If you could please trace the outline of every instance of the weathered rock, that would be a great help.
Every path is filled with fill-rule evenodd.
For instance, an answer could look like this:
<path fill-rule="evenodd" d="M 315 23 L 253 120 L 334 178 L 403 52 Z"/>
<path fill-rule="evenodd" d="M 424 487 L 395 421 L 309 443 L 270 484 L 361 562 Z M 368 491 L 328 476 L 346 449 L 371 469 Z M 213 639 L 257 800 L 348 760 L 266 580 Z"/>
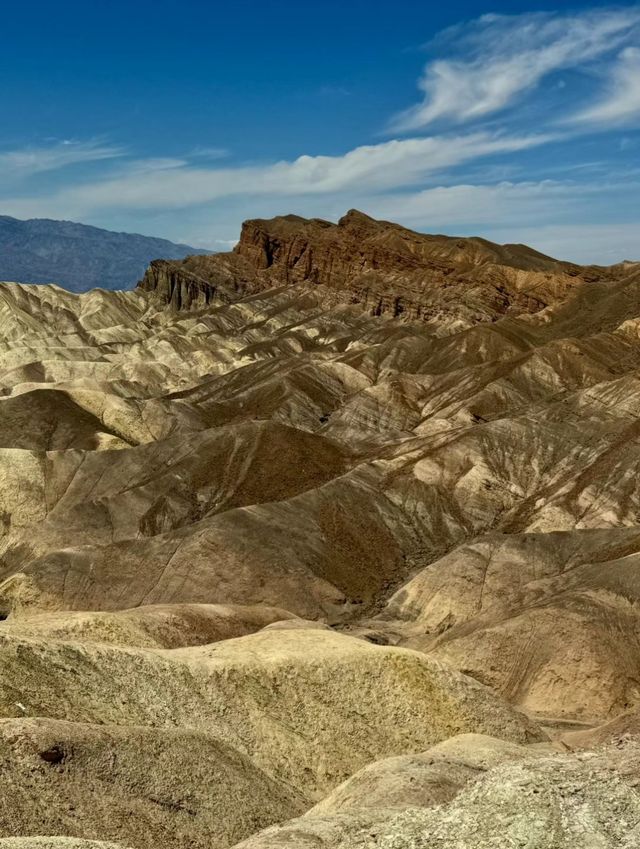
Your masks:
<path fill-rule="evenodd" d="M 153 605 L 111 612 L 91 611 L 87 612 L 65 611 L 7 619 L 0 627 L 0 634 L 60 641 L 102 643 L 141 648 L 175 648 L 205 644 L 250 634 L 274 623 L 279 627 L 294 627 L 303 622 L 286 611 L 265 606 L 184 605 Z"/>
<path fill-rule="evenodd" d="M 306 220 L 294 215 L 265 220 L 250 220 L 243 224 L 240 240 L 232 253 L 203 257 L 190 257 L 181 262 L 154 262 L 141 282 L 142 289 L 154 292 L 164 302 L 176 309 L 199 309 L 218 299 L 223 302 L 274 286 L 307 283 L 325 285 L 337 301 L 360 304 L 375 315 L 387 314 L 413 320 L 429 321 L 446 313 L 468 324 L 510 313 L 531 313 L 565 298 L 581 281 L 601 278 L 601 271 L 559 262 L 521 245 L 498 246 L 484 240 L 422 235 L 388 222 L 377 221 L 353 209 L 336 224 L 318 219 Z"/>
<path fill-rule="evenodd" d="M 72 837 L 96 836 L 129 846 L 154 848 L 166 842 L 173 847 L 226 847 L 264 827 L 305 810 L 305 800 L 288 787 L 263 773 L 250 759 L 204 731 L 79 724 L 48 719 L 0 720 L 0 760 L 3 782 L 0 798 L 0 835 L 63 834 Z"/>
<path fill-rule="evenodd" d="M 0 405 L 0 613 L 16 618 L 52 610 L 109 612 L 137 606 L 186 604 L 265 605 L 345 628 L 377 642 L 401 643 L 446 658 L 529 710 L 597 721 L 638 704 L 636 641 L 619 635 L 637 632 L 636 614 L 640 455 L 637 438 L 640 354 L 637 315 L 640 275 L 636 265 L 587 270 L 557 262 L 524 248 L 420 235 L 352 212 L 338 225 L 289 218 L 247 224 L 236 253 L 185 261 L 195 289 L 180 290 L 172 268 L 158 265 L 163 281 L 126 293 L 91 292 L 77 297 L 55 287 L 0 286 Z M 409 299 L 428 293 L 438 308 L 427 322 L 406 322 L 340 301 L 357 299 L 362 274 L 389 297 L 401 287 Z M 533 280 L 545 309 L 521 300 Z M 494 303 L 496 268 L 509 302 Z M 204 271 L 217 268 L 214 296 Z"/>
<path fill-rule="evenodd" d="M 88 840 L 65 837 L 20 837 L 12 838 L 0 838 L 0 847 L 6 847 L 6 849 L 130 849 L 122 844 L 108 843 L 101 841 Z"/>
<path fill-rule="evenodd" d="M 422 753 L 377 761 L 359 771 L 301 817 L 269 828 L 240 843 L 241 849 L 283 849 L 289 846 L 333 848 L 348 845 L 350 840 L 361 841 L 367 836 L 372 837 L 403 810 L 435 807 L 451 801 L 470 783 L 477 781 L 486 771 L 501 764 L 543 757 L 543 752 L 533 751 L 531 747 L 511 743 L 478 734 L 462 734 L 449 739 Z"/>
<path fill-rule="evenodd" d="M 438 849 L 509 849 L 516 846 L 534 846 L 538 849 L 573 849 L 577 846 L 607 849 L 633 849 L 640 836 L 640 796 L 638 790 L 637 746 L 621 755 L 617 751 L 576 755 L 557 755 L 542 759 L 498 766 L 477 781 L 469 785 L 448 805 L 431 809 L 415 809 L 404 812 L 375 829 L 367 829 L 345 840 L 334 843 L 335 849 L 420 849 L 426 845 Z"/>
<path fill-rule="evenodd" d="M 476 731 L 516 741 L 540 740 L 546 737 L 534 723 L 496 698 L 490 690 L 424 655 L 402 649 L 379 647 L 325 630 L 269 631 L 207 645 L 169 650 L 143 650 L 96 643 L 73 643 L 0 636 L 0 672 L 4 683 L 0 693 L 0 717 L 43 716 L 80 723 L 173 728 L 177 726 L 205 731 L 250 758 L 263 772 L 315 801 L 367 762 L 389 755 L 422 751 L 430 745 L 462 731 Z"/>

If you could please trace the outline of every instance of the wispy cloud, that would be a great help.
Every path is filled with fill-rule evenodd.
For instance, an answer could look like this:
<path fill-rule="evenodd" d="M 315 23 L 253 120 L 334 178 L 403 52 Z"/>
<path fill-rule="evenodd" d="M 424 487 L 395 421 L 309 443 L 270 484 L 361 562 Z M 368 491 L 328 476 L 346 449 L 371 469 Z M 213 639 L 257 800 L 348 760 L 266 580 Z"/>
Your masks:
<path fill-rule="evenodd" d="M 609 128 L 613 125 L 623 124 L 640 119 L 640 47 L 628 47 L 621 53 L 617 63 L 610 70 L 605 93 L 591 106 L 575 115 L 573 121 L 581 123 L 598 124 Z"/>
<path fill-rule="evenodd" d="M 190 160 L 170 157 L 152 157 L 150 158 L 129 160 L 122 163 L 115 174 L 119 177 L 125 177 L 128 179 L 137 175 L 151 173 L 156 173 L 179 168 L 183 168 L 189 164 Z"/>
<path fill-rule="evenodd" d="M 309 217 L 319 217 L 337 220 L 351 205 L 377 218 L 395 221 L 416 230 L 454 235 L 481 235 L 496 242 L 524 242 L 546 253 L 578 262 L 607 264 L 627 258 L 640 259 L 640 212 L 637 208 L 637 197 L 640 190 L 640 173 L 632 177 L 610 179 L 603 175 L 586 183 L 571 179 L 507 181 L 489 184 L 462 182 L 416 190 L 412 189 L 375 193 L 353 190 L 349 194 L 301 195 L 284 199 L 269 193 L 236 198 L 183 210 L 178 214 L 167 212 L 164 220 L 150 213 L 131 210 L 132 221 L 148 220 L 147 233 L 159 232 L 187 243 L 223 251 L 236 242 L 242 219 L 249 217 L 268 218 L 286 211 Z"/>
<path fill-rule="evenodd" d="M 579 263 L 588 264 L 609 265 L 627 260 L 636 262 L 640 261 L 640 218 L 623 223 L 609 224 L 604 221 L 593 223 L 558 223 L 551 226 L 538 225 L 532 229 L 521 225 L 511 230 L 500 228 L 492 232 L 491 236 L 497 241 L 511 241 L 515 239 L 530 245 L 547 254 Z"/>
<path fill-rule="evenodd" d="M 514 16 L 486 15 L 465 27 L 450 31 L 444 42 L 447 49 L 463 53 L 464 58 L 437 59 L 428 63 L 419 82 L 423 95 L 421 102 L 396 116 L 391 127 L 397 131 L 415 130 L 442 119 L 459 122 L 483 118 L 503 110 L 524 93 L 536 87 L 544 77 L 554 72 L 583 66 L 618 49 L 637 36 L 640 23 L 640 7 L 624 9 L 602 9 L 570 15 L 539 13 Z"/>
<path fill-rule="evenodd" d="M 550 206 L 554 207 L 556 215 L 573 214 L 577 203 L 583 202 L 585 195 L 593 194 L 593 188 L 568 181 L 541 180 L 516 182 L 504 181 L 493 184 L 473 184 L 465 183 L 428 188 L 416 192 L 388 194 L 372 202 L 376 215 L 427 229 L 476 226 L 484 229 L 507 221 L 511 224 L 527 224 L 548 219 Z"/>
<path fill-rule="evenodd" d="M 97 141 L 77 141 L 65 140 L 48 145 L 32 146 L 0 152 L 0 175 L 7 175 L 15 177 L 26 177 L 39 173 L 57 170 L 72 165 L 115 158 L 123 155 L 124 151 L 120 148 Z"/>
<path fill-rule="evenodd" d="M 441 170 L 489 155 L 519 151 L 545 143 L 553 137 L 541 134 L 513 137 L 483 132 L 456 136 L 444 136 L 398 140 L 355 148 L 341 156 L 301 156 L 294 160 L 258 166 L 241 166 L 233 168 L 207 168 L 175 165 L 168 167 L 161 161 L 158 167 L 142 167 L 122 175 L 66 188 L 49 198 L 47 205 L 57 207 L 59 214 L 74 216 L 90 214 L 104 208 L 180 208 L 240 195 L 261 195 L 286 196 L 346 193 L 350 191 L 382 191 L 409 185 Z M 27 214 L 42 201 L 23 197 L 4 201 L 3 206 L 16 214 Z"/>

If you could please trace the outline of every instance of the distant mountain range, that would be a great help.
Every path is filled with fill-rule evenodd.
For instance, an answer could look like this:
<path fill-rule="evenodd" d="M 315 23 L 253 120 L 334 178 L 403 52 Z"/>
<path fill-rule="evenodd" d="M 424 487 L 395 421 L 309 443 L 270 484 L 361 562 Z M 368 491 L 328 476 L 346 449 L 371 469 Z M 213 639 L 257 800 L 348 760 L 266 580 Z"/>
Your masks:
<path fill-rule="evenodd" d="M 97 287 L 110 290 L 131 288 L 143 275 L 150 261 L 157 258 L 170 259 L 182 259 L 188 255 L 209 253 L 204 250 L 158 238 L 126 233 L 114 232 L 73 222 L 44 219 L 19 220 L 8 216 L 0 216 L 0 280 L 24 283 L 56 283 L 71 291 L 78 292 Z"/>

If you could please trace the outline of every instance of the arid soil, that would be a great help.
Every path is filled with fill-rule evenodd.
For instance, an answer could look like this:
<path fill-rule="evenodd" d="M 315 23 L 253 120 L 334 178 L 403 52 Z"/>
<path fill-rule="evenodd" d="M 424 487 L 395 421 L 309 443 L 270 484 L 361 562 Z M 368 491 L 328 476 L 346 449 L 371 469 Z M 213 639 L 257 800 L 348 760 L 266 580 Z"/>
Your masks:
<path fill-rule="evenodd" d="M 548 258 L 524 246 L 419 234 L 351 211 L 337 225 L 288 217 L 246 223 L 233 253 L 153 262 L 136 291 L 72 294 L 54 286 L 0 285 L 0 847 L 55 849 L 125 848 L 400 849 L 635 847 L 640 841 L 640 527 L 640 264 L 585 268 Z"/>

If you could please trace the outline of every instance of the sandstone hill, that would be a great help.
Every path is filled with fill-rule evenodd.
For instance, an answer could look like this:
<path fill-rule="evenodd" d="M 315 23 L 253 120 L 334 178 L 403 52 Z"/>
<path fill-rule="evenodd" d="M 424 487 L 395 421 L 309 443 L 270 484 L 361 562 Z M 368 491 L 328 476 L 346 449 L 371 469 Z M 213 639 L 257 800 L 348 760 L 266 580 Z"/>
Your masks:
<path fill-rule="evenodd" d="M 152 262 L 136 291 L 74 294 L 55 286 L 0 284 L 0 763 L 6 792 L 0 795 L 0 846 L 145 849 L 152 846 L 266 849 L 424 846 L 425 834 L 440 849 L 513 846 L 532 833 L 541 847 L 634 846 L 640 826 L 637 762 L 640 696 L 640 264 L 582 268 L 520 246 L 418 234 L 352 211 L 337 224 L 293 217 L 247 222 L 233 253 Z"/>

